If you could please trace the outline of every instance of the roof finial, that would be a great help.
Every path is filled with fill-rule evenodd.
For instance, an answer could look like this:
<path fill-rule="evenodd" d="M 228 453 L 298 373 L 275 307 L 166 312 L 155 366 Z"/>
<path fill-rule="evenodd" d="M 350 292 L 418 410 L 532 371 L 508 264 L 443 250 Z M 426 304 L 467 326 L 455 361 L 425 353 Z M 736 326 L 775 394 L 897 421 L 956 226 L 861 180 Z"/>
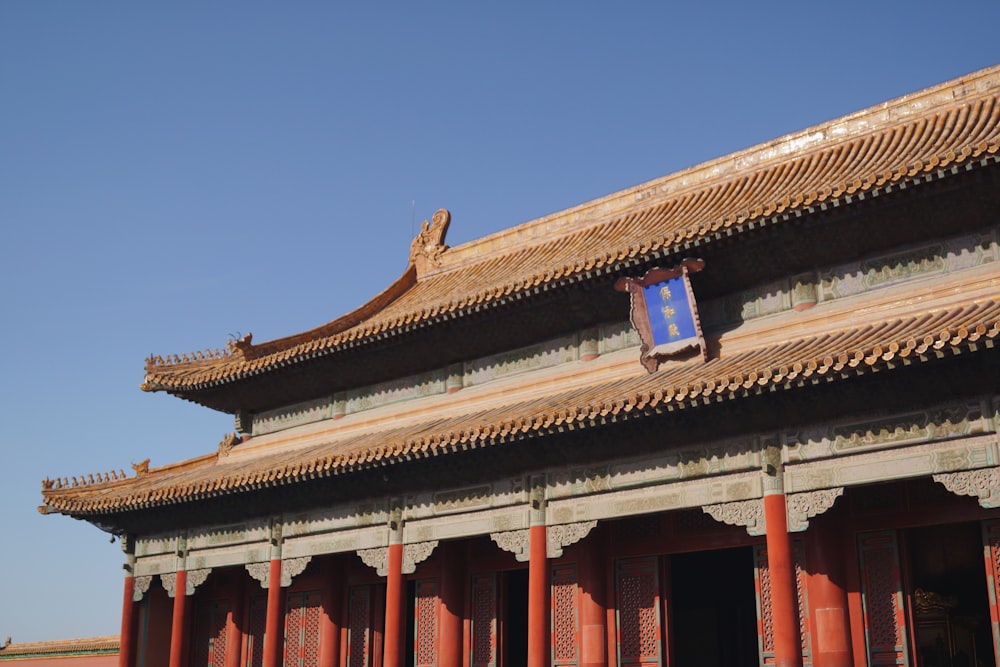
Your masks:
<path fill-rule="evenodd" d="M 421 226 L 421 230 L 411 243 L 410 263 L 416 267 L 418 276 L 425 272 L 430 266 L 436 267 L 441 265 L 441 256 L 448 248 L 444 241 L 450 222 L 451 216 L 449 211 L 445 209 L 439 209 L 434 213 L 430 223 L 426 219 Z"/>

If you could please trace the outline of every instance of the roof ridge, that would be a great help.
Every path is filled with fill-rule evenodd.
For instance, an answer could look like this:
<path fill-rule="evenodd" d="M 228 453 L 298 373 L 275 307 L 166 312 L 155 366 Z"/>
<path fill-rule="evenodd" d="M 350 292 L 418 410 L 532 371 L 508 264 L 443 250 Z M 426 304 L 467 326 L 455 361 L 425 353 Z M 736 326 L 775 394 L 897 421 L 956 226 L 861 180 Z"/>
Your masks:
<path fill-rule="evenodd" d="M 686 168 L 563 210 L 451 247 L 441 255 L 441 266 L 428 271 L 428 275 L 450 271 L 524 245 L 525 241 L 540 240 L 555 233 L 575 228 L 608 222 L 630 209 L 639 201 L 662 200 L 728 180 L 734 171 L 739 172 L 751 166 L 765 166 L 806 150 L 811 153 L 843 143 L 846 138 L 859 132 L 870 133 L 908 119 L 931 115 L 958 100 L 979 95 L 1000 87 L 1000 64 L 998 64 L 802 129 Z M 496 246 L 484 254 L 482 246 Z"/>

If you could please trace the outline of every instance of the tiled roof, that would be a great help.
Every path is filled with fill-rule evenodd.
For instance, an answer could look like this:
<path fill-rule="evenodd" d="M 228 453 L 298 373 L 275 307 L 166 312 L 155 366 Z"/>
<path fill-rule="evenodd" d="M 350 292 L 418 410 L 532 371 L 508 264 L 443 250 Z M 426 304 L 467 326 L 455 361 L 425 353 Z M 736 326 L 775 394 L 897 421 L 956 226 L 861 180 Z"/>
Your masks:
<path fill-rule="evenodd" d="M 821 207 L 845 203 L 907 183 L 920 182 L 997 159 L 1000 148 L 1000 65 L 761 145 L 443 252 L 440 265 L 418 275 L 412 265 L 400 280 L 360 309 L 314 330 L 262 344 L 237 346 L 232 354 L 198 354 L 173 361 L 149 360 L 143 387 L 146 391 L 193 392 L 329 354 L 547 288 L 627 266 L 641 259 L 670 255 L 766 224 L 777 224 Z"/>
<path fill-rule="evenodd" d="M 714 352 L 704 364 L 699 357 L 668 364 L 650 375 L 634 364 L 635 373 L 566 388 L 557 382 L 554 389 L 487 408 L 428 410 L 421 421 L 395 426 L 393 420 L 383 420 L 381 428 L 345 433 L 330 425 L 320 438 L 298 447 L 262 447 L 255 456 L 210 456 L 149 471 L 144 475 L 78 487 L 43 489 L 45 504 L 41 510 L 85 517 L 153 507 L 308 480 L 498 444 L 510 440 L 562 430 L 594 428 L 604 423 L 742 398 L 767 391 L 841 379 L 927 361 L 947 354 L 964 354 L 992 346 L 1000 331 L 1000 307 L 995 276 L 944 289 L 938 283 L 903 306 L 897 300 L 870 307 L 867 322 L 858 316 L 858 304 L 844 304 L 838 313 L 822 307 L 813 308 L 811 324 L 798 327 L 779 317 L 756 334 L 737 331 L 729 342 L 724 334 L 709 342 Z"/>
<path fill-rule="evenodd" d="M 0 660 L 19 658 L 17 659 L 69 656 L 97 655 L 118 653 L 120 644 L 118 635 L 90 638 L 58 640 L 37 642 L 13 643 L 0 647 Z"/>

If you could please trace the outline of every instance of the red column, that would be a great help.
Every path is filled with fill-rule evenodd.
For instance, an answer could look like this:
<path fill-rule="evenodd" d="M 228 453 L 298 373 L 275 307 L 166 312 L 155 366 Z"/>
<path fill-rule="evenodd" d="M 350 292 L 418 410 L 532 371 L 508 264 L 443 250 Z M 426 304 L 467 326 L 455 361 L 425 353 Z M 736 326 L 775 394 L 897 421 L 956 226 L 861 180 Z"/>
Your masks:
<path fill-rule="evenodd" d="M 607 664 L 606 593 L 606 556 L 603 543 L 603 530 L 599 527 L 592 532 L 585 547 L 579 552 L 584 555 L 579 566 L 581 642 L 581 667 L 603 667 Z"/>
<path fill-rule="evenodd" d="M 133 600 L 135 581 L 133 576 L 129 573 L 124 582 L 123 605 L 120 640 L 119 667 L 134 667 L 136 654 L 138 624 L 135 612 L 136 605 Z"/>
<path fill-rule="evenodd" d="M 403 545 L 399 543 L 393 543 L 388 546 L 388 564 L 387 569 L 383 667 L 403 667 L 403 658 L 402 647 L 405 635 L 404 628 L 404 620 L 405 592 L 403 584 L 402 567 Z"/>
<path fill-rule="evenodd" d="M 227 615 L 227 646 L 225 660 L 226 667 L 240 667 L 241 653 L 244 635 L 241 626 L 241 621 L 245 602 L 246 590 L 246 577 L 245 570 L 242 570 L 243 576 L 233 583 L 231 589 L 233 602 Z"/>
<path fill-rule="evenodd" d="M 528 608 L 528 656 L 527 667 L 546 667 L 549 663 L 550 654 L 548 642 L 549 611 L 548 597 L 549 593 L 546 536 L 546 526 L 542 524 L 530 526 L 529 539 Z"/>
<path fill-rule="evenodd" d="M 337 567 L 340 556 L 330 559 L 325 588 L 322 601 L 322 612 L 320 620 L 320 650 L 319 663 L 320 667 L 335 667 L 339 664 L 341 651 L 340 646 L 341 633 L 344 626 L 342 615 L 344 604 L 343 567 Z"/>
<path fill-rule="evenodd" d="M 767 553 L 771 584 L 775 661 L 775 667 L 802 667 L 802 655 L 794 565 L 790 538 L 788 533 L 785 495 L 782 491 L 766 492 L 763 499 L 765 516 Z"/>
<path fill-rule="evenodd" d="M 283 604 L 283 590 L 281 586 L 281 558 L 272 558 L 270 564 L 265 627 L 265 635 L 263 651 L 263 667 L 279 667 L 282 661 L 281 651 L 283 644 L 282 610 Z"/>
<path fill-rule="evenodd" d="M 460 543 L 449 542 L 440 545 L 442 562 L 441 575 L 440 644 L 439 667 L 462 667 L 463 629 L 466 573 L 464 560 L 459 551 Z"/>
<path fill-rule="evenodd" d="M 169 667 L 181 667 L 187 662 L 185 653 L 187 644 L 188 623 L 187 619 L 186 570 L 178 570 L 176 573 L 169 659 Z"/>
<path fill-rule="evenodd" d="M 807 560 L 810 572 L 807 576 L 808 597 L 811 610 L 813 662 L 814 667 L 853 667 L 846 581 L 846 571 L 843 553 L 844 531 L 836 509 L 828 515 L 812 519 L 807 534 Z"/>

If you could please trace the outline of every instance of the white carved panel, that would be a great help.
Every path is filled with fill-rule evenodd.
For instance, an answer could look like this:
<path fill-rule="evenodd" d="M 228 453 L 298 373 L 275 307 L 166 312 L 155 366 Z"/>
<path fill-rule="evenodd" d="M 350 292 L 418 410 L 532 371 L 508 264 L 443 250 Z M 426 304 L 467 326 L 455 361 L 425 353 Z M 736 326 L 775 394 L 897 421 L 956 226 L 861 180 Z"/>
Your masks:
<path fill-rule="evenodd" d="M 548 526 L 546 531 L 547 541 L 547 558 L 557 558 L 563 556 L 563 549 L 578 542 L 588 535 L 597 524 L 596 520 Z"/>
<path fill-rule="evenodd" d="M 976 497 L 983 508 L 990 509 L 1000 507 L 1000 468 L 985 468 L 976 470 L 937 474 L 933 476 L 934 481 L 943 485 L 947 490 L 956 495 Z"/>
<path fill-rule="evenodd" d="M 703 511 L 717 521 L 730 525 L 745 527 L 750 536 L 759 536 L 765 534 L 765 525 L 763 503 L 763 499 L 752 499 L 748 500 L 701 506 Z"/>
<path fill-rule="evenodd" d="M 805 531 L 809 524 L 809 519 L 823 513 L 832 508 L 836 501 L 843 493 L 843 486 L 837 488 L 790 494 L 786 495 L 786 508 L 788 532 L 800 532 Z"/>

